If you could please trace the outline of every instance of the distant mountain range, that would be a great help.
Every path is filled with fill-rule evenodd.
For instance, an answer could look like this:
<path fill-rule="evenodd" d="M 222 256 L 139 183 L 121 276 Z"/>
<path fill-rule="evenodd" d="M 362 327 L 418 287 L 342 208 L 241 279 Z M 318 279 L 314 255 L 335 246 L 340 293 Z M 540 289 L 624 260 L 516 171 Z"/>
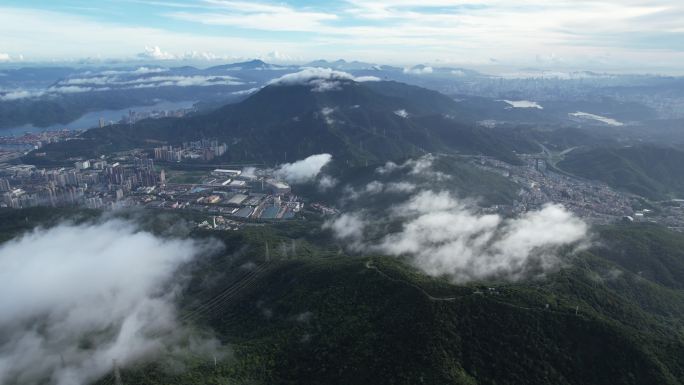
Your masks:
<path fill-rule="evenodd" d="M 10 103 L 0 103 L 0 119 L 32 114 L 33 120 L 49 123 L 50 117 L 58 119 L 71 117 L 85 106 L 110 105 L 125 108 L 125 100 L 141 103 L 152 100 L 162 87 L 167 98 L 181 100 L 189 94 L 216 97 L 212 102 L 204 102 L 202 111 L 188 117 L 141 121 L 132 125 L 122 124 L 89 130 L 78 140 L 48 145 L 40 150 L 45 156 L 39 159 L 30 154 L 26 161 L 37 162 L 66 159 L 75 156 L 94 157 L 112 151 L 180 144 L 185 141 L 207 138 L 227 142 L 228 151 L 219 162 L 258 162 L 269 164 L 288 162 L 319 153 L 330 153 L 343 164 L 356 165 L 372 164 L 430 153 L 484 154 L 513 164 L 521 162 L 517 154 L 541 153 L 541 144 L 554 152 L 578 146 L 556 165 L 562 170 L 652 199 L 680 198 L 684 193 L 684 177 L 680 165 L 684 162 L 682 120 L 651 120 L 656 114 L 653 109 L 637 103 L 601 98 L 591 101 L 552 101 L 504 100 L 468 95 L 451 97 L 429 89 L 394 81 L 385 81 L 380 75 L 384 72 L 364 63 L 355 62 L 311 63 L 337 67 L 372 68 L 350 72 L 316 67 L 297 72 L 292 68 L 276 66 L 256 60 L 199 70 L 191 67 L 176 68 L 173 76 L 158 68 L 142 68 L 112 75 L 121 88 L 104 92 L 74 93 L 63 99 L 42 99 L 37 103 L 23 98 Z M 102 80 L 100 76 L 80 76 L 60 81 L 63 86 L 89 87 Z M 231 104 L 215 96 L 230 94 Z M 177 86 L 162 86 L 167 82 L 177 82 Z"/>
<path fill-rule="evenodd" d="M 589 105 L 550 103 L 545 107 L 529 101 L 509 101 L 470 96 L 454 99 L 432 90 L 393 81 L 383 81 L 367 75 L 355 77 L 349 73 L 330 70 L 313 69 L 295 73 L 288 72 L 270 84 L 241 96 L 243 100 L 186 118 L 141 121 L 133 125 L 118 125 L 90 130 L 82 136 L 91 143 L 83 148 L 95 157 L 97 151 L 109 151 L 166 144 L 179 145 L 184 141 L 208 138 L 225 141 L 229 147 L 224 161 L 259 161 L 267 163 L 285 162 L 303 158 L 312 154 L 327 152 L 341 160 L 357 163 L 378 162 L 431 152 L 439 152 L 489 155 L 513 163 L 519 162 L 516 153 L 533 153 L 542 151 L 537 142 L 561 150 L 568 147 L 613 143 L 614 130 L 623 128 L 607 126 L 603 130 L 582 129 L 581 126 L 594 127 L 592 123 L 582 122 L 577 130 L 563 126 L 563 122 L 571 122 L 567 112 L 576 108 L 591 109 Z M 236 68 L 263 68 L 252 72 L 269 72 L 273 76 L 281 73 L 281 69 L 257 60 L 228 66 L 213 67 L 212 72 L 229 72 Z M 605 102 L 596 104 L 599 108 L 628 109 L 627 105 Z M 58 147 L 63 154 L 76 149 L 65 150 L 62 144 L 46 147 L 47 153 Z"/>
<path fill-rule="evenodd" d="M 274 79 L 309 67 L 326 68 L 347 72 L 356 77 L 373 76 L 382 80 L 402 82 L 438 91 L 457 99 L 484 97 L 488 99 L 536 103 L 540 107 L 536 113 L 545 123 L 606 126 L 606 122 L 616 121 L 627 124 L 655 119 L 661 116 L 679 118 L 683 116 L 675 107 L 677 98 L 682 97 L 681 79 L 652 76 L 625 76 L 582 73 L 566 78 L 559 74 L 523 79 L 497 77 L 459 67 L 421 65 L 402 67 L 339 59 L 335 61 L 317 60 L 301 65 L 279 65 L 256 60 L 198 68 L 190 66 L 164 67 L 159 64 L 109 67 L 36 67 L 0 69 L 0 128 L 11 128 L 28 124 L 43 127 L 58 123 L 66 124 L 89 112 L 117 109 L 156 104 L 161 100 L 172 101 L 195 101 L 210 107 L 238 101 Z M 520 107 L 512 107 L 504 114 L 488 119 L 515 120 Z M 583 113 L 580 118 L 568 114 Z"/>

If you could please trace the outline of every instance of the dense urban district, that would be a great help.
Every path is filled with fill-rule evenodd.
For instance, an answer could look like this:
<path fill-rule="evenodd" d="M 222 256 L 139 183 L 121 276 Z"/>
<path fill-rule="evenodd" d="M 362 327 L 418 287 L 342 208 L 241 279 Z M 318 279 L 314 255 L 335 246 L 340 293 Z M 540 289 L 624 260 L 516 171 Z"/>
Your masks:
<path fill-rule="evenodd" d="M 159 210 L 189 210 L 201 214 L 202 219 L 195 224 L 199 227 L 220 230 L 235 230 L 246 224 L 295 219 L 307 202 L 310 209 L 323 213 L 335 213 L 336 209 L 317 202 L 309 202 L 293 193 L 290 185 L 276 176 L 274 170 L 258 165 L 214 165 L 209 163 L 227 152 L 227 145 L 211 139 L 184 143 L 180 147 L 164 146 L 148 150 L 136 150 L 101 156 L 96 159 L 71 158 L 72 167 L 45 167 L 17 162 L 29 149 L 39 156 L 41 146 L 60 141 L 77 140 L 82 131 L 59 130 L 2 138 L 3 149 L 0 153 L 0 207 L 21 208 L 40 206 L 83 206 L 93 209 L 124 207 L 140 207 Z M 602 183 L 577 178 L 554 167 L 552 154 L 520 155 L 523 165 L 514 165 L 486 156 L 459 156 L 459 160 L 485 171 L 502 175 L 521 187 L 516 200 L 510 205 L 503 204 L 482 208 L 486 212 L 513 215 L 537 209 L 549 202 L 560 203 L 577 215 L 592 223 L 641 222 L 659 223 L 675 230 L 684 229 L 684 202 L 677 200 L 665 202 L 650 202 L 639 196 L 616 190 Z"/>

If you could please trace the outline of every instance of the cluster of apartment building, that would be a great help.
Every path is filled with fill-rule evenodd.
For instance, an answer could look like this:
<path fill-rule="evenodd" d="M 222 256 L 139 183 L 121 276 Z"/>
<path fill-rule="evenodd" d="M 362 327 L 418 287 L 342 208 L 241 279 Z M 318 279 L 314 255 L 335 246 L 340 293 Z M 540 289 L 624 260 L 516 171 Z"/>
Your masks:
<path fill-rule="evenodd" d="M 169 146 L 163 146 L 154 148 L 154 159 L 169 162 L 180 162 L 184 160 L 196 160 L 209 161 L 222 156 L 227 152 L 227 143 L 220 143 L 216 140 L 212 140 L 202 139 L 202 140 L 183 143 L 181 147 Z"/>
<path fill-rule="evenodd" d="M 672 228 L 684 228 L 684 217 L 677 215 L 680 205 L 671 205 L 673 207 L 656 212 L 640 210 L 641 198 L 631 194 L 613 189 L 604 183 L 577 178 L 557 172 L 548 166 L 545 158 L 537 156 L 521 156 L 526 164 L 517 166 L 500 161 L 491 157 L 481 156 L 472 157 L 472 161 L 477 167 L 498 173 L 510 179 L 520 186 L 520 190 L 516 199 L 511 207 L 501 206 L 496 207 L 497 211 L 516 213 L 520 213 L 538 209 L 548 203 L 558 203 L 562 204 L 576 215 L 596 224 L 605 224 L 618 222 L 626 219 L 637 222 L 651 222 L 660 223 Z"/>
<path fill-rule="evenodd" d="M 100 208 L 113 205 L 122 200 L 126 195 L 139 189 L 154 188 L 165 183 L 165 174 L 163 170 L 156 172 L 153 159 L 135 158 L 132 164 L 109 163 L 102 159 L 76 161 L 73 167 L 64 167 L 49 169 L 39 168 L 32 165 L 6 165 L 0 168 L 0 207 L 22 208 L 42 205 L 46 206 L 83 205 L 90 208 Z"/>

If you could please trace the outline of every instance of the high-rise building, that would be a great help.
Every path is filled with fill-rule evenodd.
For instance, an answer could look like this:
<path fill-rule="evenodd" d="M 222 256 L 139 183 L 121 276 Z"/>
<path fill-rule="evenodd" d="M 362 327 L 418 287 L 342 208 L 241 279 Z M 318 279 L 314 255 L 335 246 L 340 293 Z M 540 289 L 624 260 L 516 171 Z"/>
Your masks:
<path fill-rule="evenodd" d="M 10 181 L 4 178 L 0 178 L 0 192 L 6 192 L 10 191 L 11 187 L 9 182 Z"/>
<path fill-rule="evenodd" d="M 78 186 L 80 181 L 80 176 L 77 172 L 73 171 L 69 171 L 66 175 L 66 183 L 69 185 L 74 186 Z"/>
<path fill-rule="evenodd" d="M 150 170 L 154 168 L 154 163 L 153 159 L 150 159 L 146 157 L 141 157 L 143 158 L 135 158 L 134 161 L 134 168 L 139 169 L 150 169 Z"/>

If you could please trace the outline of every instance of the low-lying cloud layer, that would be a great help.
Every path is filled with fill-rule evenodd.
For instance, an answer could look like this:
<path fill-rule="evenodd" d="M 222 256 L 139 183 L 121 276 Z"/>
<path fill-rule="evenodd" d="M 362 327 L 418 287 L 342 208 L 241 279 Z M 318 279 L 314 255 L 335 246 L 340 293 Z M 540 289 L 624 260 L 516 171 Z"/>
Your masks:
<path fill-rule="evenodd" d="M 451 177 L 439 171 L 434 171 L 433 167 L 436 157 L 431 154 L 427 154 L 415 159 L 410 159 L 401 164 L 397 164 L 391 161 L 386 162 L 385 165 L 376 168 L 375 172 L 380 175 L 387 175 L 400 170 L 407 170 L 409 175 L 415 176 L 419 175 L 427 179 L 431 179 L 437 181 L 441 181 L 449 179 Z"/>
<path fill-rule="evenodd" d="M 177 323 L 175 307 L 171 299 L 180 285 L 171 281 L 178 268 L 202 253 L 213 251 L 215 245 L 203 246 L 189 240 L 165 239 L 140 230 L 132 223 L 119 220 L 111 220 L 98 224 L 74 225 L 65 224 L 49 229 L 39 229 L 0 246 L 0 365 L 0 384 L 27 384 L 46 383 L 60 385 L 85 384 L 111 371 L 114 359 L 121 365 L 136 362 L 173 345 L 184 332 Z"/>
<path fill-rule="evenodd" d="M 419 75 L 432 74 L 433 72 L 433 68 L 429 66 L 414 66 L 416 67 L 405 68 L 403 69 L 403 73 L 408 74 Z"/>
<path fill-rule="evenodd" d="M 361 211 L 344 214 L 326 223 L 324 227 L 330 229 L 337 238 L 345 242 L 353 251 L 381 253 L 387 255 L 406 257 L 417 267 L 432 276 L 448 276 L 455 282 L 461 283 L 475 280 L 492 279 L 517 280 L 553 271 L 563 265 L 558 253 L 563 247 L 579 247 L 587 236 L 588 226 L 560 205 L 548 204 L 538 211 L 526 213 L 517 218 L 505 219 L 498 215 L 477 213 L 476 208 L 460 201 L 447 192 L 438 192 L 426 190 L 415 194 L 404 203 L 394 206 L 383 220 L 374 219 Z M 388 223 L 401 222 L 401 230 L 385 234 Z"/>
<path fill-rule="evenodd" d="M 310 156 L 305 159 L 290 163 L 283 164 L 279 166 L 275 173 L 276 176 L 290 183 L 296 184 L 309 182 L 315 180 L 320 173 L 323 167 L 329 163 L 332 159 L 331 154 L 319 154 Z"/>
<path fill-rule="evenodd" d="M 133 70 L 111 70 L 95 73 L 85 73 L 77 77 L 73 77 L 62 80 L 47 88 L 43 89 L 26 90 L 22 89 L 0 90 L 0 101 L 6 101 L 22 99 L 55 96 L 74 93 L 119 90 L 129 90 L 162 87 L 198 87 L 221 86 L 236 86 L 245 84 L 240 79 L 226 75 L 176 75 L 164 74 L 170 70 L 164 68 L 140 67 Z"/>
<path fill-rule="evenodd" d="M 299 72 L 288 74 L 270 81 L 268 85 L 279 85 L 288 86 L 297 85 L 310 86 L 313 92 L 323 92 L 340 90 L 343 83 L 351 81 L 360 82 L 375 81 L 379 81 L 379 78 L 371 76 L 356 77 L 346 72 L 334 70 L 327 68 L 307 68 Z"/>
<path fill-rule="evenodd" d="M 109 88 L 103 89 L 102 86 L 115 87 L 118 89 L 128 89 L 145 88 L 173 86 L 178 87 L 193 87 L 242 85 L 243 83 L 234 77 L 225 75 L 217 76 L 194 75 L 192 76 L 170 75 L 160 75 L 136 77 L 132 78 L 129 76 L 123 77 L 120 75 L 112 75 L 108 76 L 98 76 L 67 79 L 59 82 L 54 86 L 49 89 L 49 91 L 62 92 L 68 87 L 76 85 L 86 85 L 92 88 L 88 90 L 108 90 Z M 131 74 L 137 75 L 137 73 L 132 73 Z"/>

